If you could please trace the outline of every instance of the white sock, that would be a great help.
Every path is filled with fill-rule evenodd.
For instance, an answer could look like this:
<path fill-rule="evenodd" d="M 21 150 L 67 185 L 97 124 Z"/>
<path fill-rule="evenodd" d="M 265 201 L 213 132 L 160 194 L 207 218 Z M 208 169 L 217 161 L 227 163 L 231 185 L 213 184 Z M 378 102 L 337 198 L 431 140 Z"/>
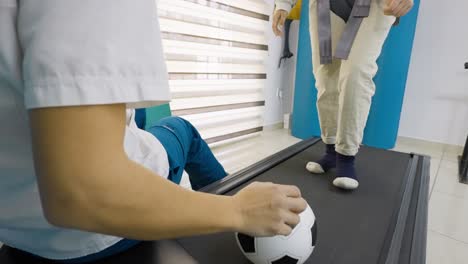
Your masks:
<path fill-rule="evenodd" d="M 333 185 L 339 188 L 345 189 L 348 190 L 353 190 L 358 188 L 359 184 L 360 183 L 356 180 L 352 178 L 344 177 L 338 177 L 333 181 Z"/>
<path fill-rule="evenodd" d="M 323 174 L 325 172 L 321 165 L 315 162 L 308 162 L 306 166 L 306 168 L 309 172 L 317 174 Z"/>

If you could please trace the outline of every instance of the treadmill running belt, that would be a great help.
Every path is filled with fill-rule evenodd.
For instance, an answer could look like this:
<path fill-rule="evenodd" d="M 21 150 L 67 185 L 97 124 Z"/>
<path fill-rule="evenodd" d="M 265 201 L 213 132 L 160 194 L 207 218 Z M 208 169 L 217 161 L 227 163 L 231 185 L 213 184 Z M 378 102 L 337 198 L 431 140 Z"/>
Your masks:
<path fill-rule="evenodd" d="M 357 157 L 357 170 L 360 181 L 360 188 L 353 192 L 342 191 L 334 187 L 331 183 L 333 179 L 333 171 L 322 175 L 313 175 L 305 170 L 305 166 L 308 161 L 319 159 L 324 152 L 325 144 L 317 143 L 241 185 L 230 191 L 226 194 L 233 194 L 249 183 L 256 181 L 270 181 L 276 183 L 297 185 L 301 190 L 304 197 L 313 209 L 318 221 L 318 238 L 315 250 L 311 257 L 306 263 L 315 264 L 321 263 L 352 264 L 385 264 L 396 226 L 398 215 L 401 214 L 402 202 L 407 204 L 406 214 L 410 215 L 409 219 L 415 219 L 414 211 L 418 204 L 410 203 L 419 193 L 420 187 L 409 190 L 405 187 L 410 184 L 409 173 L 411 167 L 420 167 L 412 165 L 413 155 L 363 147 Z M 177 241 L 200 263 L 206 264 L 217 263 L 230 264 L 249 263 L 238 248 L 232 233 L 219 234 L 180 239 Z M 401 238 L 398 247 L 411 243 L 412 239 L 407 237 Z M 406 233 L 415 226 L 411 223 L 402 228 Z M 415 179 L 414 172 L 412 184 L 416 185 L 420 183 L 421 179 Z M 404 202 L 405 189 L 408 194 L 408 201 Z M 402 261 L 399 263 L 412 263 Z M 403 223 L 407 221 L 405 216 Z M 404 251 L 408 257 L 408 252 Z"/>

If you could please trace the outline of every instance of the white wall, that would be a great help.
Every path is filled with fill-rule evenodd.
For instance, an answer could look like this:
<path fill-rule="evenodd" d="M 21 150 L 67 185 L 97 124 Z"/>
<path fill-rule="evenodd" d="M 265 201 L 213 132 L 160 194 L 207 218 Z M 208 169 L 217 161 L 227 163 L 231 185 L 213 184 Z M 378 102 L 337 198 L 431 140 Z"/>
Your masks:
<path fill-rule="evenodd" d="M 468 62 L 468 29 L 466 20 L 468 16 L 468 0 L 450 0 L 450 4 L 441 4 L 441 0 L 422 0 L 421 4 L 408 80 L 400 125 L 399 135 L 414 138 L 450 144 L 460 145 L 464 144 L 468 131 L 468 71 L 463 69 L 464 62 Z"/>
<path fill-rule="evenodd" d="M 264 125 L 268 126 L 283 122 L 283 113 L 290 113 L 292 108 L 294 83 L 297 52 L 298 32 L 299 22 L 297 21 L 293 22 L 291 26 L 290 39 L 290 46 L 291 50 L 295 55 L 293 58 L 289 59 L 278 70 L 278 65 L 282 52 L 284 40 L 274 35 L 271 29 L 272 16 L 270 19 L 270 25 L 267 31 L 268 33 L 267 37 L 269 41 L 269 56 L 266 62 L 267 72 L 267 82 L 265 90 L 265 106 Z M 264 0 L 271 5 L 270 6 L 271 13 L 273 12 L 274 4 L 274 0 Z"/>

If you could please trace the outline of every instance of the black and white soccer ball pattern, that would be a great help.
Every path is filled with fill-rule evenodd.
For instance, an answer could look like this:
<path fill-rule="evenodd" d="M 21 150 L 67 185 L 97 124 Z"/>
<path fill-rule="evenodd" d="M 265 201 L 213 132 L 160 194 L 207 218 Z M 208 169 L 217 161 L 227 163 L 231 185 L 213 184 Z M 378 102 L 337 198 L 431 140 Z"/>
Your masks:
<path fill-rule="evenodd" d="M 303 264 L 311 255 L 315 247 L 317 240 L 317 224 L 315 216 L 311 208 L 308 206 L 306 210 L 300 214 L 300 223 L 293 229 L 292 233 L 288 236 L 260 237 L 254 237 L 239 233 L 235 234 L 238 245 L 245 256 L 252 262 L 256 264 Z"/>

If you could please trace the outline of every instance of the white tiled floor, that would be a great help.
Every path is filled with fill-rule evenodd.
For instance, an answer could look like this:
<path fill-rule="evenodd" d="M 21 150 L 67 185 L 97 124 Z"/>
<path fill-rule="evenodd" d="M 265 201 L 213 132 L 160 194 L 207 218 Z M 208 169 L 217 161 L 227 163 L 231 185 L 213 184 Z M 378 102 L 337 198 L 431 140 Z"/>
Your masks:
<path fill-rule="evenodd" d="M 429 213 L 427 264 L 468 264 L 468 185 L 458 184 L 458 169 L 457 159 L 462 151 L 462 147 L 451 146 L 419 140 L 404 138 L 400 137 L 394 150 L 404 152 L 412 152 L 431 156 L 431 171 Z M 229 173 L 239 170 L 300 141 L 290 135 L 287 130 L 280 129 L 264 132 L 259 135 L 234 142 L 213 147 L 214 153 Z"/>
<path fill-rule="evenodd" d="M 466 264 L 468 259 L 468 245 L 464 243 L 455 240 L 445 235 L 429 230 L 428 235 L 428 240 L 427 251 L 428 253 L 427 264 Z"/>
<path fill-rule="evenodd" d="M 438 172 L 437 182 L 434 188 L 434 191 L 450 195 L 455 196 L 462 199 L 468 199 L 468 185 L 458 183 L 458 162 L 451 161 L 445 160 L 440 161 L 440 166 Z"/>

